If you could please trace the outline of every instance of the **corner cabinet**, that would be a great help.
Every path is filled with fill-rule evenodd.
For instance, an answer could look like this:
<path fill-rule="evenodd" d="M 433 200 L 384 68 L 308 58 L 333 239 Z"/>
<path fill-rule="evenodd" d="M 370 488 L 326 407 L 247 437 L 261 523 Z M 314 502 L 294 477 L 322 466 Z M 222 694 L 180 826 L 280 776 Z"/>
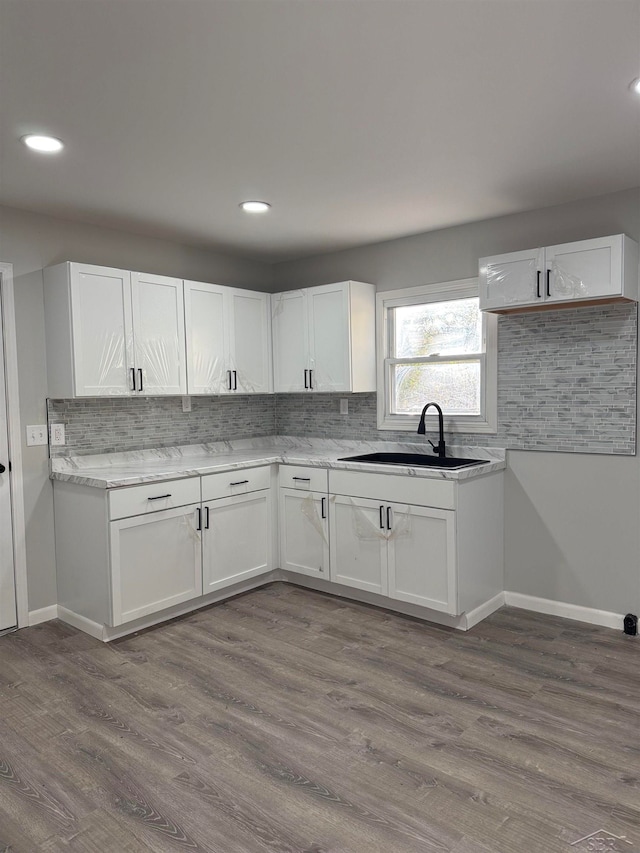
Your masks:
<path fill-rule="evenodd" d="M 621 301 L 638 301 L 638 244 L 625 235 L 606 237 L 482 258 L 479 262 L 479 290 L 481 310 L 502 313 L 513 311 L 542 309 Z"/>
<path fill-rule="evenodd" d="M 191 395 L 206 394 L 212 395 L 242 393 L 268 393 L 272 391 L 272 372 L 270 318 L 270 296 L 266 293 L 204 283 L 184 281 L 188 392 Z"/>
<path fill-rule="evenodd" d="M 280 541 L 280 568 L 300 574 L 329 580 L 329 566 L 328 473 L 325 469 L 286 465 L 279 465 L 279 519 Z"/>
<path fill-rule="evenodd" d="M 183 280 L 68 262 L 44 269 L 45 323 L 49 396 L 56 398 L 108 396 L 176 395 L 186 394 Z"/>
<path fill-rule="evenodd" d="M 375 286 L 361 282 L 347 281 L 333 284 L 274 294 L 272 298 L 272 328 L 274 371 L 274 389 L 276 393 L 307 392 L 367 392 L 376 390 L 375 361 Z"/>

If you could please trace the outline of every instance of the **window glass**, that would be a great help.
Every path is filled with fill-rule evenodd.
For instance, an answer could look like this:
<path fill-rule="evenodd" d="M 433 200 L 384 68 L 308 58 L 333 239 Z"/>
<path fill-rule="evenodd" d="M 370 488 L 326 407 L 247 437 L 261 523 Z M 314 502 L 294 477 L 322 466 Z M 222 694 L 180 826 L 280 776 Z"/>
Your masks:
<path fill-rule="evenodd" d="M 393 354 L 397 358 L 422 357 L 436 355 L 445 356 L 480 352 L 482 337 L 482 318 L 477 297 L 403 306 L 392 309 L 395 347 Z"/>
<path fill-rule="evenodd" d="M 392 411 L 398 414 L 420 414 L 426 402 L 437 401 L 445 413 L 452 414 L 480 415 L 481 411 L 481 367 L 479 361 L 453 361 L 416 364 L 395 364 L 393 368 L 394 374 L 395 404 Z"/>

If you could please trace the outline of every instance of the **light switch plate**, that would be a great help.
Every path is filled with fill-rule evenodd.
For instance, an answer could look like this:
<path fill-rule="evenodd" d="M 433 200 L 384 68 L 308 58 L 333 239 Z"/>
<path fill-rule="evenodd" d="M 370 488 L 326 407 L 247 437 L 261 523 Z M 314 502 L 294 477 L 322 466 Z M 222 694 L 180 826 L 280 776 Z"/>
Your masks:
<path fill-rule="evenodd" d="M 46 425 L 27 425 L 26 430 L 26 442 L 27 446 L 34 446 L 47 445 L 48 441 L 47 434 L 47 426 Z"/>
<path fill-rule="evenodd" d="M 191 396 L 182 396 L 182 409 L 183 413 L 191 412 L 192 408 Z"/>
<path fill-rule="evenodd" d="M 66 444 L 65 433 L 65 425 L 60 423 L 50 424 L 50 444 L 53 446 L 62 446 Z"/>
<path fill-rule="evenodd" d="M 348 398 L 341 398 L 340 401 L 340 414 L 348 414 L 349 410 L 349 402 Z"/>

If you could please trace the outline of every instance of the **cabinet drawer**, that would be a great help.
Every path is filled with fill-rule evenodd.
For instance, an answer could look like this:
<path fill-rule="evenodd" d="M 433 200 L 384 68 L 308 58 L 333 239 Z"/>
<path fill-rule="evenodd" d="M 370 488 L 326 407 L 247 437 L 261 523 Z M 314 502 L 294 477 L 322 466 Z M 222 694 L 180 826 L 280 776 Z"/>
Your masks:
<path fill-rule="evenodd" d="M 224 473 L 207 475 L 202 477 L 202 501 L 208 501 L 270 488 L 271 482 L 271 466 L 263 466 L 261 467 L 251 468 L 229 471 Z"/>
<path fill-rule="evenodd" d="M 299 489 L 309 491 L 328 492 L 328 471 L 322 468 L 287 465 L 281 465 L 279 469 L 279 487 L 285 488 Z"/>
<path fill-rule="evenodd" d="M 109 491 L 109 516 L 111 520 L 158 511 L 200 502 L 200 477 L 194 477 L 177 480 L 163 481 L 140 485 L 120 488 Z"/>
<path fill-rule="evenodd" d="M 360 497 L 383 501 L 434 507 L 445 509 L 455 509 L 456 485 L 453 481 L 398 475 L 388 475 L 338 470 L 330 470 L 329 475 L 329 489 L 332 494 Z"/>

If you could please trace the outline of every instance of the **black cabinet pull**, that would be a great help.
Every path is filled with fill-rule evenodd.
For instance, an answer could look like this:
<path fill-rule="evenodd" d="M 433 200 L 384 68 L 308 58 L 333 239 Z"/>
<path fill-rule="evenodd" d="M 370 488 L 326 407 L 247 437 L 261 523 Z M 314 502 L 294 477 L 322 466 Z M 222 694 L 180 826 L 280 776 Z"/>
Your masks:
<path fill-rule="evenodd" d="M 149 501 L 153 501 L 163 499 L 169 498 L 172 496 L 170 492 L 167 494 L 157 496 L 149 497 L 148 498 Z"/>
<path fill-rule="evenodd" d="M 136 386 L 135 369 L 134 367 L 130 368 L 132 386 L 130 390 L 135 391 L 137 390 Z"/>
<path fill-rule="evenodd" d="M 233 390 L 237 390 L 237 371 L 235 370 L 233 370 L 234 385 Z"/>
<path fill-rule="evenodd" d="M 321 499 L 321 515 L 322 519 L 326 519 L 326 507 L 325 503 L 326 499 L 327 498 L 323 497 Z"/>
<path fill-rule="evenodd" d="M 379 508 L 379 523 L 380 529 L 384 529 L 384 506 L 381 505 Z"/>
<path fill-rule="evenodd" d="M 142 392 L 143 390 L 143 371 L 140 367 L 138 370 L 139 382 L 139 388 L 138 390 Z"/>
<path fill-rule="evenodd" d="M 209 530 L 209 507 L 205 505 L 205 529 Z"/>
<path fill-rule="evenodd" d="M 547 297 L 550 297 L 550 281 L 551 269 L 547 269 L 546 274 L 546 293 Z"/>
<path fill-rule="evenodd" d="M 541 272 L 540 270 L 537 270 L 537 275 L 536 292 L 537 298 L 541 298 L 540 284 Z"/>
<path fill-rule="evenodd" d="M 309 387 L 308 384 L 308 369 L 305 369 L 304 372 L 304 382 L 305 388 L 307 391 Z"/>
<path fill-rule="evenodd" d="M 309 369 L 309 388 L 310 390 L 314 390 L 313 385 L 313 369 Z"/>
<path fill-rule="evenodd" d="M 200 507 L 199 506 L 196 510 L 197 516 L 197 531 L 201 531 L 202 529 L 202 511 Z"/>
<path fill-rule="evenodd" d="M 310 478 L 294 476 L 291 479 L 299 481 L 310 482 Z"/>
<path fill-rule="evenodd" d="M 228 390 L 233 390 L 232 385 L 232 372 L 231 370 L 227 370 L 228 386 Z"/>
<path fill-rule="evenodd" d="M 247 478 L 246 480 L 232 482 L 231 481 L 230 486 L 236 486 L 249 483 L 249 481 Z"/>
<path fill-rule="evenodd" d="M 387 507 L 386 511 L 387 529 L 390 530 L 392 529 L 393 520 L 392 513 L 392 509 L 391 507 Z"/>
<path fill-rule="evenodd" d="M 4 464 L 0 463 L 0 474 L 4 473 L 6 470 L 6 468 Z"/>

